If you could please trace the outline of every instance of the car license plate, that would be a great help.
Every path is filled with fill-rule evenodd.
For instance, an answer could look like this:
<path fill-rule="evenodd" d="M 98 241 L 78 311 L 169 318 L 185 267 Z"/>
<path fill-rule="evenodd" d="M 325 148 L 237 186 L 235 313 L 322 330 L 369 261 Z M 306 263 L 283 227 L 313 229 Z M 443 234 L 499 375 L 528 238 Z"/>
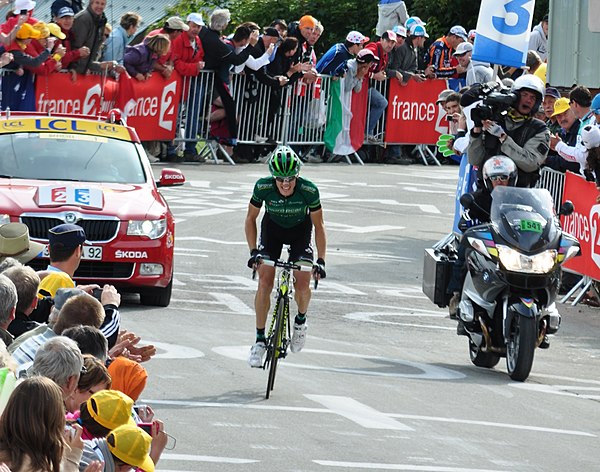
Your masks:
<path fill-rule="evenodd" d="M 87 246 L 83 246 L 82 260 L 102 260 L 103 248 L 98 246 Z M 42 254 L 42 258 L 43 257 L 49 258 L 48 246 L 47 245 Z"/>

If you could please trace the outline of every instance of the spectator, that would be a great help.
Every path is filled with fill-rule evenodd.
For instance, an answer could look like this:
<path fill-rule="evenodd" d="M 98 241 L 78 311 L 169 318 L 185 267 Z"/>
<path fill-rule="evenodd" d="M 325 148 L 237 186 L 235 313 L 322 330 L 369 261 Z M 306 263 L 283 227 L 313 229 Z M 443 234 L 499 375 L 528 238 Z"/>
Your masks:
<path fill-rule="evenodd" d="M 382 34 L 380 41 L 374 43 L 370 43 L 365 46 L 366 49 L 370 49 L 375 57 L 379 57 L 379 61 L 371 66 L 371 78 L 378 81 L 385 81 L 387 77 L 386 71 L 388 63 L 388 55 L 394 49 L 397 39 L 396 35 L 393 31 L 389 30 Z M 386 98 L 374 87 L 369 87 L 369 108 L 367 130 L 367 141 L 375 143 L 382 141 L 381 137 L 374 136 L 375 128 L 379 120 L 383 115 L 388 103 Z"/>
<path fill-rule="evenodd" d="M 293 63 L 302 63 L 302 53 L 303 47 L 313 33 L 318 21 L 318 20 L 310 15 L 303 15 L 298 22 L 292 22 L 288 27 L 288 32 L 287 37 L 295 37 L 298 41 L 298 48 L 292 59 Z M 311 68 L 307 66 L 304 70 L 308 71 Z"/>
<path fill-rule="evenodd" d="M 11 222 L 0 225 L 0 262 L 10 257 L 19 262 L 25 264 L 33 259 L 45 249 L 45 245 L 34 241 L 30 240 L 28 227 L 22 223 Z"/>
<path fill-rule="evenodd" d="M 33 25 L 40 21 L 33 17 L 33 10 L 36 6 L 36 2 L 32 0 L 15 0 L 13 10 L 8 12 L 6 16 L 6 21 L 0 27 L 0 31 L 3 44 L 8 44 L 16 39 L 16 34 L 22 25 L 26 23 Z M 27 10 L 26 14 L 20 14 L 22 10 Z"/>
<path fill-rule="evenodd" d="M 588 152 L 586 160 L 586 167 L 585 171 L 586 179 L 595 183 L 598 193 L 595 199 L 597 203 L 600 203 L 600 127 L 589 124 L 582 128 L 581 137 L 582 143 Z"/>
<path fill-rule="evenodd" d="M 13 471 L 54 471 L 77 472 L 82 453 L 81 429 L 78 425 L 74 427 L 75 435 L 65 434 L 65 422 L 63 398 L 60 389 L 52 380 L 42 377 L 36 377 L 25 380 L 17 385 L 10 397 L 0 420 L 0 463 L 4 463 Z"/>
<path fill-rule="evenodd" d="M 185 33 L 178 36 L 172 43 L 172 54 L 174 61 L 174 68 L 185 77 L 197 77 L 205 66 L 203 45 L 198 35 L 205 28 L 201 13 L 190 13 L 186 18 L 188 29 Z M 185 127 L 187 136 L 194 139 L 185 142 L 183 161 L 200 162 L 203 158 L 197 154 L 196 148 L 200 114 L 203 109 L 204 96 L 207 91 L 203 89 L 200 82 L 195 81 L 192 90 L 193 95 L 186 100 L 186 120 Z M 167 160 L 176 161 L 180 160 L 176 153 L 176 146 L 170 145 L 167 152 Z"/>
<path fill-rule="evenodd" d="M 43 63 L 36 67 L 30 66 L 24 66 L 36 76 L 48 75 L 61 70 L 62 66 L 62 58 L 66 52 L 66 48 L 60 44 L 60 41 L 65 39 L 66 37 L 57 24 L 53 23 L 46 24 L 41 22 L 34 25 L 34 28 L 41 32 L 40 38 L 27 44 L 25 52 L 34 57 L 39 56 L 42 52 L 46 50 L 52 54 Z M 59 45 L 54 44 L 58 39 Z"/>
<path fill-rule="evenodd" d="M 321 36 L 324 30 L 323 25 L 318 21 L 317 21 L 313 30 L 313 31 L 302 47 L 301 62 L 304 63 L 310 63 L 314 67 L 317 63 L 316 54 L 314 50 L 314 46 Z"/>
<path fill-rule="evenodd" d="M 34 74 L 25 68 L 29 69 L 38 67 L 44 63 L 50 56 L 50 51 L 44 49 L 38 56 L 32 56 L 25 51 L 29 43 L 34 39 L 39 39 L 41 35 L 40 31 L 36 29 L 30 23 L 24 23 L 17 32 L 16 39 L 5 50 L 13 55 L 13 60 L 3 68 L 9 70 L 13 73 L 5 74 L 2 80 L 2 110 L 9 108 L 13 111 L 34 111 L 36 106 L 35 101 Z M 19 93 L 14 93 L 15 90 L 19 90 Z"/>
<path fill-rule="evenodd" d="M 476 31 L 475 29 L 471 29 L 468 33 L 468 42 L 469 42 L 474 45 L 475 40 L 476 36 Z"/>
<path fill-rule="evenodd" d="M 236 54 L 234 50 L 222 42 L 220 38 L 223 32 L 229 23 L 230 19 L 230 12 L 226 9 L 215 9 L 211 15 L 210 20 L 210 28 L 202 28 L 198 34 L 205 50 L 205 60 L 207 69 L 216 71 L 214 83 L 215 91 L 221 99 L 226 113 L 226 117 L 231 141 L 231 146 L 237 146 L 237 135 L 238 128 L 235 102 L 229 88 L 229 67 L 244 64 L 249 56 L 249 50 L 246 48 Z"/>
<path fill-rule="evenodd" d="M 359 51 L 363 49 L 364 46 L 370 39 L 357 31 L 350 31 L 347 35 L 344 43 L 338 43 L 333 45 L 318 61 L 316 67 L 317 72 L 321 74 L 340 76 L 345 72 L 345 66 L 347 61 L 357 55 Z"/>
<path fill-rule="evenodd" d="M 543 106 L 545 117 L 545 121 L 552 135 L 558 133 L 560 129 L 560 125 L 557 123 L 556 118 L 552 116 L 554 112 L 554 105 L 557 100 L 561 98 L 560 92 L 556 88 L 550 87 L 546 87 L 545 95 L 542 106 Z"/>
<path fill-rule="evenodd" d="M 549 18 L 547 13 L 542 19 L 540 23 L 534 27 L 530 35 L 529 44 L 529 50 L 535 51 L 539 56 L 542 62 L 547 62 L 547 56 L 548 52 L 547 48 L 548 42 Z"/>
<path fill-rule="evenodd" d="M 43 332 L 28 338 L 18 345 L 13 350 L 12 345 L 10 351 L 21 370 L 27 367 L 28 363 L 34 360 L 40 347 L 48 340 L 62 335 L 63 331 L 69 328 L 80 325 L 87 325 L 100 328 L 104 319 L 104 312 L 100 303 L 94 298 L 84 293 L 70 298 L 65 302 L 57 317 L 56 321 L 52 327 L 47 326 Z"/>
<path fill-rule="evenodd" d="M 28 372 L 28 377 L 39 376 L 47 377 L 52 380 L 61 388 L 64 402 L 74 393 L 83 369 L 83 357 L 79 349 L 74 341 L 63 336 L 58 336 L 47 341 L 40 347 L 36 353 L 34 362 Z"/>
<path fill-rule="evenodd" d="M 281 91 L 282 87 L 287 84 L 296 82 L 301 77 L 301 63 L 293 63 L 298 47 L 298 42 L 295 37 L 291 36 L 285 39 L 278 48 L 274 59 L 267 67 L 267 71 L 270 76 L 275 78 L 284 77 L 288 79 L 287 81 L 277 79 L 277 83 L 273 87 L 271 91 L 271 97 L 269 103 L 268 122 L 272 122 L 276 114 L 280 109 L 282 96 Z"/>
<path fill-rule="evenodd" d="M 235 67 L 234 72 L 241 73 L 246 67 L 250 69 L 249 73 L 260 70 L 271 62 L 271 58 L 276 40 L 269 40 L 269 36 L 264 36 L 262 40 L 259 34 L 260 29 L 256 23 L 250 22 L 246 22 L 238 27 L 232 38 L 232 44 L 237 55 L 244 47 L 249 47 L 249 56 L 244 64 Z M 250 33 L 247 46 L 240 42 L 240 35 L 236 36 L 240 28 L 248 28 Z M 272 27 L 271 30 L 277 32 Z M 279 38 L 278 33 L 276 38 Z"/>
<path fill-rule="evenodd" d="M 493 69 L 485 63 L 472 61 L 472 57 L 473 45 L 469 42 L 463 42 L 458 45 L 456 50 L 453 55 L 457 59 L 460 66 L 466 70 L 466 85 L 470 86 L 476 83 L 486 83 L 492 81 L 494 76 Z"/>
<path fill-rule="evenodd" d="M 108 356 L 108 342 L 102 331 L 92 326 L 84 325 L 77 325 L 73 327 L 65 329 L 62 333 L 62 335 L 74 340 L 80 349 L 83 355 L 89 354 L 93 356 L 104 364 L 107 362 Z"/>
<path fill-rule="evenodd" d="M 57 16 L 60 9 L 61 9 L 66 7 L 72 9 L 75 15 L 84 9 L 82 0 L 54 0 L 51 6 L 51 16 L 53 17 Z"/>
<path fill-rule="evenodd" d="M 126 47 L 137 30 L 142 20 L 141 16 L 134 12 L 127 12 L 121 16 L 119 26 L 112 31 L 106 40 L 103 48 L 102 59 L 104 61 L 115 61 L 119 64 L 123 64 Z"/>
<path fill-rule="evenodd" d="M 557 106 L 555 102 L 555 108 L 554 115 L 561 126 L 565 130 L 571 130 L 568 135 L 565 142 L 559 136 L 553 135 L 550 139 L 550 148 L 556 151 L 561 157 L 570 162 L 577 163 L 577 166 L 570 166 L 569 169 L 574 168 L 584 168 L 587 156 L 587 151 L 580 141 L 580 132 L 587 124 L 595 124 L 595 117 L 591 110 L 592 100 L 592 95 L 588 88 L 583 86 L 577 86 L 569 92 L 569 99 L 557 100 L 557 104 L 560 100 L 560 113 L 557 113 Z M 571 126 L 570 114 L 566 114 L 563 108 L 568 105 L 573 114 L 577 123 L 576 129 Z M 575 131 L 575 137 L 571 140 L 571 134 Z M 564 127 L 568 124 L 569 128 Z"/>
<path fill-rule="evenodd" d="M 2 274 L 0 274 L 0 338 L 7 348 L 13 341 L 13 337 L 8 330 L 8 327 L 14 318 L 17 304 L 17 290 L 13 282 L 9 278 Z"/>
<path fill-rule="evenodd" d="M 418 67 L 418 62 L 419 50 L 423 48 L 426 38 L 429 37 L 424 26 L 415 23 L 410 29 L 408 39 L 402 42 L 402 44 L 391 52 L 389 57 L 390 61 L 389 69 L 396 70 L 401 73 L 403 84 L 406 84 L 409 80 L 413 80 L 418 83 L 425 81 L 427 76 L 431 77 L 435 74 L 433 66 L 429 66 L 425 71 L 419 72 Z M 401 29 L 398 30 L 403 33 Z"/>
<path fill-rule="evenodd" d="M 124 65 L 129 75 L 140 81 L 145 81 L 150 77 L 155 63 L 161 56 L 165 56 L 169 51 L 170 47 L 170 39 L 165 35 L 159 34 L 148 38 L 143 42 L 134 46 L 128 46 L 125 53 L 124 60 Z"/>
<path fill-rule="evenodd" d="M 438 39 L 430 45 L 428 56 L 428 60 L 427 64 L 434 67 L 436 77 L 441 78 L 446 78 L 457 77 L 461 74 L 465 73 L 466 69 L 458 64 L 458 62 L 452 55 L 459 44 L 467 40 L 467 34 L 465 29 L 459 25 L 455 25 L 450 29 L 448 34 Z"/>
<path fill-rule="evenodd" d="M 65 404 L 68 412 L 74 412 L 79 410 L 81 404 L 86 401 L 94 394 L 101 391 L 108 391 L 111 387 L 112 381 L 107 369 L 102 362 L 93 356 L 88 354 L 83 354 L 84 366 L 74 393 L 66 400 Z"/>
<path fill-rule="evenodd" d="M 76 14 L 72 28 L 73 34 L 73 38 L 71 42 L 72 48 L 77 49 L 85 46 L 90 50 L 90 54 L 71 63 L 71 68 L 75 70 L 77 73 L 84 74 L 89 71 L 96 72 L 108 71 L 115 72 L 124 72 L 123 68 L 112 61 L 104 62 L 96 62 L 104 37 L 104 30 L 107 23 L 107 19 L 104 13 L 106 5 L 106 0 L 90 0 L 87 8 Z"/>
<path fill-rule="evenodd" d="M 376 35 L 381 37 L 385 31 L 390 30 L 397 25 L 404 25 L 408 18 L 408 12 L 404 1 L 398 0 L 379 0 L 378 9 L 378 21 L 376 27 Z"/>
<path fill-rule="evenodd" d="M 55 42 L 55 48 L 61 45 L 65 47 L 65 55 L 62 57 L 61 62 L 63 69 L 69 69 L 71 63 L 80 59 L 84 59 L 88 57 L 90 53 L 88 46 L 83 46 L 77 49 L 72 49 L 73 34 L 72 29 L 74 21 L 74 10 L 65 6 L 60 9 L 54 17 L 54 21 L 59 25 L 65 37 L 64 39 Z"/>
<path fill-rule="evenodd" d="M 36 272 L 29 266 L 17 266 L 6 270 L 3 274 L 14 282 L 17 292 L 17 301 L 15 317 L 9 325 L 8 330 L 12 336 L 17 337 L 39 326 L 37 322 L 30 320 L 29 316 L 37 306 L 38 300 L 37 296 L 40 282 L 40 279 Z"/>
<path fill-rule="evenodd" d="M 277 30 L 281 39 L 285 39 L 287 36 L 288 30 L 288 26 L 286 21 L 282 19 L 276 19 L 268 26 Z"/>
<path fill-rule="evenodd" d="M 173 41 L 183 33 L 189 31 L 189 26 L 180 18 L 175 16 L 167 19 L 163 27 L 152 31 L 145 37 L 148 38 L 158 34 L 164 34 L 169 38 L 170 44 L 168 53 L 158 58 L 158 59 L 154 64 L 153 68 L 161 74 L 165 79 L 169 79 L 174 69 Z"/>
<path fill-rule="evenodd" d="M 137 401 L 146 385 L 148 376 L 146 369 L 138 363 L 124 357 L 120 356 L 111 361 L 108 367 L 109 372 L 112 378 L 112 389 L 120 391 Z"/>
<path fill-rule="evenodd" d="M 91 440 L 95 438 L 104 438 L 114 429 L 125 424 L 136 425 L 132 415 L 134 402 L 131 398 L 119 391 L 108 389 L 102 389 L 94 393 L 77 405 L 77 409 L 73 410 L 73 414 L 68 416 L 69 421 L 75 420 L 82 425 L 82 438 L 86 440 Z"/>

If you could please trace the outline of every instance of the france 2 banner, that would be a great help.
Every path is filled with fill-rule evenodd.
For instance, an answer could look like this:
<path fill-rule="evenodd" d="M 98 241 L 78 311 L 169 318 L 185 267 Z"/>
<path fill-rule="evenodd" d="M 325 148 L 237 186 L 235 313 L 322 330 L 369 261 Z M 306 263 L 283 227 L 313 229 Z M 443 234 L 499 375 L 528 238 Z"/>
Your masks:
<path fill-rule="evenodd" d="M 588 182 L 580 176 L 567 171 L 565 179 L 565 187 L 563 201 L 570 200 L 574 206 L 574 211 L 571 215 L 561 217 L 562 229 L 575 237 L 580 241 L 581 255 L 566 262 L 563 267 L 600 281 L 600 204 L 596 204 L 595 197 L 598 193 L 593 182 Z"/>
<path fill-rule="evenodd" d="M 482 0 L 476 29 L 477 33 L 472 58 L 473 60 L 514 67 L 521 67 L 525 65 L 528 48 L 535 0 Z"/>

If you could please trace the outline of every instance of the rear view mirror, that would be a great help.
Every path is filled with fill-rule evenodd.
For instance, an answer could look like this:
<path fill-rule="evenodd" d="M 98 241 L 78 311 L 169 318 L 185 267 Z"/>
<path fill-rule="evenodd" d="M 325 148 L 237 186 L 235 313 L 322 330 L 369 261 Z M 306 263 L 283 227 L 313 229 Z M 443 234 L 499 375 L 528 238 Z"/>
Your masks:
<path fill-rule="evenodd" d="M 465 209 L 469 209 L 473 206 L 474 200 L 474 196 L 470 193 L 465 193 L 467 194 L 463 194 L 460 198 L 460 203 Z"/>
<path fill-rule="evenodd" d="M 566 200 L 562 205 L 560 209 L 559 215 L 566 216 L 568 216 L 572 214 L 574 210 L 574 206 L 572 202 L 568 200 Z"/>

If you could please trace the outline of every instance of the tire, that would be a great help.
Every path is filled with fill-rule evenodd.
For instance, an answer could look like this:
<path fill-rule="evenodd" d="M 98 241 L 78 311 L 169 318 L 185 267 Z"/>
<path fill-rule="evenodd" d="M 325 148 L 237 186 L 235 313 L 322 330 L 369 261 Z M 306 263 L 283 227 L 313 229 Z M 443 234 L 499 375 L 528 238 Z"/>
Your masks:
<path fill-rule="evenodd" d="M 482 352 L 476 344 L 469 338 L 469 353 L 471 362 L 476 366 L 481 367 L 488 368 L 492 368 L 498 364 L 500 357 L 498 354 L 490 352 Z"/>
<path fill-rule="evenodd" d="M 284 299 L 280 299 L 277 304 L 276 319 L 273 333 L 269 341 L 268 354 L 270 363 L 266 394 L 266 399 L 269 399 L 270 393 L 274 387 L 277 366 L 280 355 L 280 351 L 285 328 L 284 322 L 285 304 Z"/>
<path fill-rule="evenodd" d="M 170 303 L 171 296 L 172 292 L 172 279 L 167 286 L 163 288 L 158 287 L 153 289 L 150 291 L 140 292 L 140 301 L 142 305 L 151 306 L 167 307 Z"/>
<path fill-rule="evenodd" d="M 526 380 L 532 368 L 537 334 L 537 324 L 535 318 L 530 318 L 514 313 L 513 319 L 510 328 L 506 350 L 506 362 L 508 373 L 512 380 L 518 381 L 522 381 Z"/>

